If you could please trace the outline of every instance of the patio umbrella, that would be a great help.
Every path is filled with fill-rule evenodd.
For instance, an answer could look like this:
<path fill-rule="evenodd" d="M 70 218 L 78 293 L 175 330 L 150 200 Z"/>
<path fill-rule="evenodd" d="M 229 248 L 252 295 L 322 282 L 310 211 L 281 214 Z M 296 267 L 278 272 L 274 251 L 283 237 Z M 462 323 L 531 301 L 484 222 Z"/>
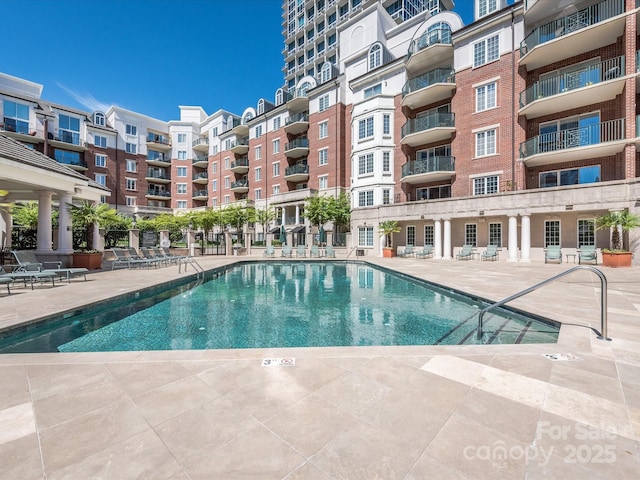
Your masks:
<path fill-rule="evenodd" d="M 325 231 L 323 226 L 321 225 L 319 229 L 319 243 L 322 244 L 326 243 L 326 236 Z"/>
<path fill-rule="evenodd" d="M 282 244 L 286 244 L 286 233 L 284 225 L 282 225 L 280 231 L 280 241 Z"/>

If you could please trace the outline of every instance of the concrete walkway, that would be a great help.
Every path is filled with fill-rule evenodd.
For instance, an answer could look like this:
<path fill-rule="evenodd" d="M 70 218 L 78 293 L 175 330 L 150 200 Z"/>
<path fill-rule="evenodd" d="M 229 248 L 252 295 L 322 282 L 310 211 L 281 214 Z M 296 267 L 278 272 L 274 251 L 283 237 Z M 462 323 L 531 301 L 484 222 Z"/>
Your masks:
<path fill-rule="evenodd" d="M 640 268 L 602 269 L 609 281 L 609 342 L 598 340 L 592 328 L 599 330 L 599 280 L 591 272 L 579 271 L 514 302 L 514 306 L 563 322 L 558 344 L 466 346 L 371 347 L 0 355 L 0 478 L 5 479 L 273 479 L 550 479 L 636 479 L 640 470 Z M 184 276 L 175 266 L 160 269 L 102 271 L 57 287 L 15 288 L 12 296 L 0 292 L 0 329 L 150 285 Z M 497 301 L 574 266 L 497 262 L 364 258 L 372 263 Z M 263 358 L 295 357 L 294 367 L 262 367 Z M 199 258 L 207 269 L 239 259 Z M 543 354 L 567 354 L 573 360 L 551 360 Z"/>

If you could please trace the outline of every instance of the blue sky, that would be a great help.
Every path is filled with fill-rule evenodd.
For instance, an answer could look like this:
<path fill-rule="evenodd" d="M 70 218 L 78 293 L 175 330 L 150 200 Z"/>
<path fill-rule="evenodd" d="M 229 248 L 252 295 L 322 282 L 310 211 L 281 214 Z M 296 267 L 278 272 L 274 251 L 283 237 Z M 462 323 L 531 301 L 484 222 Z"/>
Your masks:
<path fill-rule="evenodd" d="M 104 110 L 112 104 L 162 120 L 178 119 L 178 105 L 200 105 L 209 115 L 221 108 L 240 115 L 247 106 L 255 106 L 260 97 L 273 101 L 275 92 L 283 83 L 283 39 L 281 31 L 281 0 L 2 0 L 3 17 L 12 21 L 3 21 L 3 39 L 14 39 L 2 49 L 0 72 L 43 84 L 43 99 L 89 111 Z M 457 0 L 455 9 L 467 25 L 473 19 L 473 0 Z"/>

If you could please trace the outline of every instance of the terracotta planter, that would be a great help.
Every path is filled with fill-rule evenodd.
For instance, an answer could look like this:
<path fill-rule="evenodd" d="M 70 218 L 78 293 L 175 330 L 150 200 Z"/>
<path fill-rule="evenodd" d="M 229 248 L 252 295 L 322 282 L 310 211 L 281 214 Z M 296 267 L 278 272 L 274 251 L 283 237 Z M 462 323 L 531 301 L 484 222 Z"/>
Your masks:
<path fill-rule="evenodd" d="M 100 252 L 96 253 L 73 253 L 73 268 L 86 268 L 90 270 L 94 270 L 101 269 L 102 264 L 102 260 L 103 254 Z"/>
<path fill-rule="evenodd" d="M 611 267 L 615 268 L 622 267 L 630 267 L 632 262 L 632 252 L 602 252 L 603 262 L 603 266 Z"/>
<path fill-rule="evenodd" d="M 393 248 L 384 247 L 383 250 L 383 257 L 386 258 L 394 257 L 395 256 Z"/>

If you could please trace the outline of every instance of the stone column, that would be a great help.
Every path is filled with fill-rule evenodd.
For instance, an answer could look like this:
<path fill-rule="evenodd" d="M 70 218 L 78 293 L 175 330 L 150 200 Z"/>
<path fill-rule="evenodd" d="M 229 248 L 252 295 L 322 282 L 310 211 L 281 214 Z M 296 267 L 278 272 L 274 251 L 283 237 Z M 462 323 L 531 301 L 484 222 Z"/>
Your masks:
<path fill-rule="evenodd" d="M 508 262 L 517 262 L 518 260 L 517 230 L 517 215 L 510 215 L 508 218 Z"/>
<path fill-rule="evenodd" d="M 434 250 L 433 259 L 442 259 L 442 223 L 440 219 L 436 219 L 434 223 Z"/>
<path fill-rule="evenodd" d="M 129 247 L 133 248 L 137 251 L 138 251 L 140 244 L 140 233 L 139 229 L 135 228 L 136 229 L 133 228 L 129 230 Z"/>
<path fill-rule="evenodd" d="M 167 241 L 170 245 L 170 241 L 169 230 L 160 230 L 159 233 L 159 244 L 161 247 L 167 244 Z"/>
<path fill-rule="evenodd" d="M 52 208 L 51 206 L 52 192 L 48 191 L 39 191 L 38 208 L 38 218 L 37 241 L 37 248 L 36 252 L 40 254 L 52 254 L 52 223 L 51 216 Z"/>
<path fill-rule="evenodd" d="M 442 260 L 448 260 L 452 259 L 452 254 L 451 231 L 451 223 L 450 219 L 444 219 L 444 234 L 443 251 L 443 255 Z"/>
<path fill-rule="evenodd" d="M 528 214 L 521 216 L 521 255 L 520 262 L 530 262 L 531 260 L 530 254 L 531 244 L 531 238 L 530 215 Z"/>
<path fill-rule="evenodd" d="M 297 204 L 295 206 L 295 223 L 297 226 L 300 222 L 300 206 L 301 205 Z"/>
<path fill-rule="evenodd" d="M 99 249 L 101 244 L 105 244 L 101 237 L 101 232 L 105 232 L 99 228 L 99 224 L 98 223 L 94 223 L 93 228 L 93 232 L 92 241 L 93 249 Z"/>
<path fill-rule="evenodd" d="M 71 214 L 69 204 L 72 204 L 72 196 L 68 192 L 63 194 L 59 195 L 58 235 L 58 253 L 63 254 L 69 254 L 73 253 L 73 238 Z"/>
<path fill-rule="evenodd" d="M 12 216 L 9 212 L 4 210 L 0 210 L 0 248 L 4 247 L 11 248 L 11 240 L 12 220 Z"/>

